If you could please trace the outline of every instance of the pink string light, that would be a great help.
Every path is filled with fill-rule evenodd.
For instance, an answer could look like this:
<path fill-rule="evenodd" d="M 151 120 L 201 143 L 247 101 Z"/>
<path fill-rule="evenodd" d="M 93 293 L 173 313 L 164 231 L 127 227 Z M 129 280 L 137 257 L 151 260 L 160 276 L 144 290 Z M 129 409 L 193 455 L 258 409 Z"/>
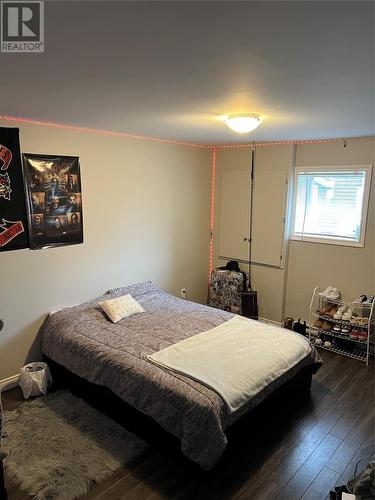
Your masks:
<path fill-rule="evenodd" d="M 85 132 L 102 134 L 106 135 L 123 137 L 135 139 L 151 141 L 161 143 L 171 144 L 199 148 L 208 149 L 209 146 L 202 144 L 197 144 L 184 141 L 174 140 L 128 133 L 124 132 L 118 132 L 110 130 L 84 127 L 73 125 L 31 119 L 25 118 L 20 118 L 4 115 L 0 115 L 0 120 L 13 121 L 19 123 L 30 124 L 63 129 Z"/>
<path fill-rule="evenodd" d="M 123 132 L 118 132 L 110 130 L 93 128 L 40 120 L 28 118 L 23 118 L 5 115 L 0 115 L 0 120 L 11 121 L 18 123 L 30 124 L 77 131 L 102 134 L 106 135 L 123 137 L 141 140 L 151 141 L 161 143 L 178 145 L 202 149 L 224 149 L 249 148 L 254 145 L 258 147 L 275 145 L 314 144 L 337 142 L 343 141 L 343 139 L 338 138 L 330 139 L 283 141 L 277 141 L 258 143 L 226 144 L 212 144 L 194 143 L 186 141 L 161 138 L 141 135 Z"/>
<path fill-rule="evenodd" d="M 210 216 L 210 238 L 209 261 L 209 285 L 211 282 L 211 274 L 213 269 L 214 253 L 214 232 L 215 210 L 215 199 L 216 177 L 216 156 L 217 152 L 215 147 L 212 150 L 212 156 L 211 160 L 212 162 L 211 185 L 211 193 Z"/>

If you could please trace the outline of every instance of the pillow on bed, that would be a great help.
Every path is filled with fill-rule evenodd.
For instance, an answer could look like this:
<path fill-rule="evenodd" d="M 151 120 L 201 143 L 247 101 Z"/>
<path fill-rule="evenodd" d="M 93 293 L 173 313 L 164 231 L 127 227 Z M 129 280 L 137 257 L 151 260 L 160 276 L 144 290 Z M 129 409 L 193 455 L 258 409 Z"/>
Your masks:
<path fill-rule="evenodd" d="M 109 294 L 113 295 L 120 296 L 128 294 L 132 295 L 134 297 L 146 293 L 150 291 L 155 291 L 159 290 L 151 281 L 142 282 L 113 288 L 106 291 L 105 294 Z"/>
<path fill-rule="evenodd" d="M 125 318 L 127 318 L 133 315 L 145 312 L 141 305 L 130 295 L 128 294 L 123 296 L 114 298 L 99 302 L 101 307 L 112 322 L 115 323 Z"/>

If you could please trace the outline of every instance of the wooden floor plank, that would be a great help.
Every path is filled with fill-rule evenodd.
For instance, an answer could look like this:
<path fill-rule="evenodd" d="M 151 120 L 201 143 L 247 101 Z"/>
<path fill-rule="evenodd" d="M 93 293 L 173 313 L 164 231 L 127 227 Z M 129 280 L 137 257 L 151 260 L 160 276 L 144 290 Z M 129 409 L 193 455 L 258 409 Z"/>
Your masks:
<path fill-rule="evenodd" d="M 340 444 L 341 440 L 328 434 L 319 445 L 287 483 L 285 487 L 281 491 L 277 497 L 277 499 L 288 500 L 301 498 L 301 497 L 315 479 Z"/>
<path fill-rule="evenodd" d="M 353 403 L 342 416 L 331 430 L 330 433 L 341 439 L 345 439 L 349 432 L 350 432 L 360 419 L 365 407 L 368 405 L 368 401 L 371 400 L 371 396 L 373 393 L 373 388 L 365 388 L 367 389 L 359 393 L 356 399 Z"/>
<path fill-rule="evenodd" d="M 281 488 L 278 484 L 272 481 L 266 479 L 263 481 L 254 488 L 247 488 L 240 490 L 237 494 L 232 497 L 235 500 L 251 499 L 264 500 L 272 500 L 276 498 Z"/>
<path fill-rule="evenodd" d="M 335 453 L 330 459 L 327 465 L 329 468 L 339 473 L 342 473 L 350 462 L 352 458 L 356 453 L 361 443 L 365 439 L 367 435 L 374 435 L 374 422 L 373 409 L 368 407 L 362 414 L 360 422 L 353 428 L 342 442 Z"/>
<path fill-rule="evenodd" d="M 301 498 L 303 500 L 322 500 L 326 498 L 328 493 L 334 486 L 340 475 L 337 472 L 333 471 L 327 467 L 324 467 L 317 476 L 310 486 L 306 491 Z"/>
<path fill-rule="evenodd" d="M 341 485 L 346 484 L 348 480 L 352 478 L 355 474 L 356 468 L 358 464 L 357 473 L 363 470 L 370 461 L 374 456 L 375 452 L 375 444 L 374 440 L 375 438 L 373 433 L 369 433 L 368 435 L 359 447 L 356 453 L 351 460 L 343 472 L 338 479 L 336 483 L 337 486 Z"/>

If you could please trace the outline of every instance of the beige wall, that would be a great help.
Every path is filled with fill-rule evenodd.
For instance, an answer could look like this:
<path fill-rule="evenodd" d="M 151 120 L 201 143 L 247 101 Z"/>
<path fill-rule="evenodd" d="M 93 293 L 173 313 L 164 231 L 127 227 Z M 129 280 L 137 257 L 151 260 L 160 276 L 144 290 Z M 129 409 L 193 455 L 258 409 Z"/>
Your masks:
<path fill-rule="evenodd" d="M 308 320 L 308 310 L 313 288 L 317 286 L 325 287 L 331 285 L 339 287 L 346 298 L 351 299 L 362 293 L 375 294 L 375 243 L 374 239 L 375 211 L 374 195 L 375 189 L 375 171 L 372 180 L 365 247 L 359 248 L 295 241 L 287 242 L 282 250 L 283 258 L 279 268 L 256 264 L 252 265 L 253 285 L 258 292 L 259 316 L 279 322 L 287 315 Z M 275 237 L 283 228 L 280 220 L 286 211 L 286 207 L 280 210 L 280 219 L 273 208 L 285 194 L 285 185 L 280 181 L 292 171 L 294 160 L 294 153 L 291 145 L 257 146 L 255 170 L 269 176 L 274 192 L 264 183 L 254 183 L 254 244 L 258 249 L 258 257 L 253 260 L 259 261 L 260 250 L 264 247 L 264 257 L 269 254 L 270 247 L 279 245 Z M 297 145 L 295 162 L 297 166 L 338 165 L 353 165 L 374 164 L 375 138 L 348 138 L 345 149 L 342 141 L 329 143 Z M 249 164 L 249 149 L 227 149 L 218 151 L 218 163 L 216 213 L 216 227 L 220 219 L 220 173 L 223 168 L 246 168 Z M 219 235 L 216 231 L 216 265 L 224 265 L 225 259 L 219 259 L 218 242 Z M 242 267 L 247 272 L 248 266 L 243 262 Z M 278 182 L 274 183 L 276 175 Z"/>
<path fill-rule="evenodd" d="M 0 380 L 15 375 L 26 360 L 39 355 L 39 342 L 36 338 L 37 330 L 48 311 L 94 298 L 110 287 L 149 279 L 161 287 L 177 295 L 183 286 L 188 290 L 188 299 L 206 301 L 207 286 L 210 185 L 210 162 L 209 151 L 92 133 L 79 132 L 33 125 L 20 126 L 21 147 L 24 152 L 79 155 L 81 160 L 84 220 L 84 244 L 37 251 L 23 250 L 0 253 L 1 286 L 0 291 L 0 316 L 5 320 L 5 327 L 0 336 Z M 12 122 L 0 121 L 0 126 L 18 126 Z"/>
<path fill-rule="evenodd" d="M 369 294 L 375 294 L 375 238 L 374 234 L 375 220 L 375 172 L 373 172 L 368 215 L 365 247 L 361 248 L 296 241 L 290 242 L 286 300 L 286 313 L 294 317 L 303 317 L 307 319 L 309 302 L 312 290 L 316 285 L 325 288 L 329 285 L 338 287 L 342 292 L 344 297 L 350 300 L 362 293 Z M 322 144 L 305 144 L 297 147 L 296 166 L 340 165 L 362 165 L 375 163 L 375 138 L 355 138 L 348 140 L 345 149 L 342 142 L 338 142 Z"/>

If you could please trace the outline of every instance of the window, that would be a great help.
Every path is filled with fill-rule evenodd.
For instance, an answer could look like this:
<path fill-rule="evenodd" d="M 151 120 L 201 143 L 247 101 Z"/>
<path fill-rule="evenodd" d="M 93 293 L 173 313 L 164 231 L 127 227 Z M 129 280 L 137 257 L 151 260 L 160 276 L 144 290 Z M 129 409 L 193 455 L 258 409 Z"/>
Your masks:
<path fill-rule="evenodd" d="M 372 165 L 355 167 L 351 166 L 317 167 L 297 167 L 295 172 L 292 232 L 291 239 L 355 246 L 364 246 L 367 213 Z"/>

